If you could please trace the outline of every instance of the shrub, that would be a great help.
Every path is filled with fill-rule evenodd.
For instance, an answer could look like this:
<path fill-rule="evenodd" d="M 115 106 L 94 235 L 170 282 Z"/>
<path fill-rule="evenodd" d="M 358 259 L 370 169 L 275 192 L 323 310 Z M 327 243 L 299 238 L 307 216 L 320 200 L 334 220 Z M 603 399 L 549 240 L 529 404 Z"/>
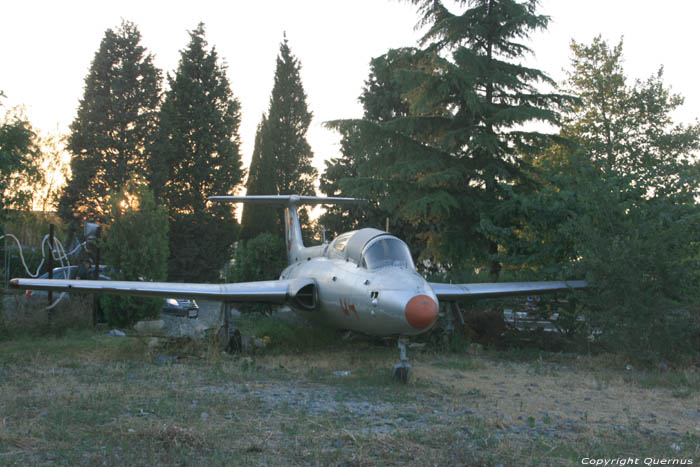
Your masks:
<path fill-rule="evenodd" d="M 112 278 L 116 280 L 130 280 L 165 281 L 167 276 L 168 244 L 168 212 L 162 207 L 157 205 L 151 192 L 143 186 L 137 186 L 132 183 L 112 204 L 113 221 L 102 244 L 105 260 L 114 270 Z M 126 296 L 103 296 L 100 302 L 109 325 L 124 326 L 131 325 L 140 320 L 157 316 L 163 304 L 163 299 L 145 298 Z"/>
<path fill-rule="evenodd" d="M 286 254 L 284 241 L 279 236 L 269 233 L 263 233 L 252 239 L 245 242 L 241 241 L 235 253 L 233 265 L 229 270 L 226 281 L 233 282 L 244 282 L 277 279 L 286 265 Z M 269 305 L 249 304 L 242 306 L 241 311 L 248 312 L 267 312 L 271 309 Z"/>

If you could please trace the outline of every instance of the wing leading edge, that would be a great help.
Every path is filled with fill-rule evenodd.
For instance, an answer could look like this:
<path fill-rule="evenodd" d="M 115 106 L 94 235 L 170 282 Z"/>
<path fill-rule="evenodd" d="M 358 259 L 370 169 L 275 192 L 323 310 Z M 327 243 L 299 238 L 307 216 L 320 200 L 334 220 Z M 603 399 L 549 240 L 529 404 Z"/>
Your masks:
<path fill-rule="evenodd" d="M 251 302 L 284 303 L 290 292 L 290 286 L 296 281 L 288 280 L 279 280 L 222 284 L 177 283 L 155 282 L 121 281 L 69 280 L 44 279 L 13 279 L 9 282 L 13 287 L 29 289 L 65 292 L 119 294 L 152 297 L 177 298 L 177 297 L 188 298 L 208 299 L 233 302 Z"/>
<path fill-rule="evenodd" d="M 524 282 L 483 283 L 459 284 L 429 283 L 439 300 L 446 301 L 454 301 L 471 298 L 483 298 L 519 295 L 550 293 L 560 291 L 583 288 L 587 287 L 587 282 L 580 280 L 575 281 Z"/>

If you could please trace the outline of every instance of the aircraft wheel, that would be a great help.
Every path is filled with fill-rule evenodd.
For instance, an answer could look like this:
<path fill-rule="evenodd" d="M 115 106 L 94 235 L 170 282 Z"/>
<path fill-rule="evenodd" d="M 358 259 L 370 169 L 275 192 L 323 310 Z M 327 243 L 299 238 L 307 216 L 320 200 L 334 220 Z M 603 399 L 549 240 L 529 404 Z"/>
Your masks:
<path fill-rule="evenodd" d="M 392 379 L 399 382 L 403 383 L 407 383 L 410 376 L 411 370 L 411 365 L 402 362 L 402 363 L 395 365 L 392 371 Z"/>

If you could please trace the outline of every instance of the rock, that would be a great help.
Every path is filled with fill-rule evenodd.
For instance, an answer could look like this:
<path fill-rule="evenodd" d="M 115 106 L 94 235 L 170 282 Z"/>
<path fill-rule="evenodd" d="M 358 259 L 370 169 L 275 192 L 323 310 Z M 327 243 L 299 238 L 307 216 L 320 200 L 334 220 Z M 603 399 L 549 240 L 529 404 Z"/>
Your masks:
<path fill-rule="evenodd" d="M 113 337 L 125 337 L 126 335 L 124 332 L 117 329 L 113 329 L 107 333 L 108 336 Z"/>
<path fill-rule="evenodd" d="M 149 339 L 148 338 L 147 344 L 148 348 L 153 349 L 159 346 L 162 340 L 157 337 L 153 337 Z"/>
<path fill-rule="evenodd" d="M 217 325 L 206 324 L 199 320 L 194 320 L 184 317 L 180 317 L 163 314 L 160 320 L 140 321 L 133 327 L 139 334 L 147 336 L 164 337 L 187 337 L 195 339 L 203 338 L 210 329 L 215 329 Z"/>
<path fill-rule="evenodd" d="M 165 323 L 162 319 L 160 320 L 146 320 L 137 322 L 134 328 L 138 333 L 143 335 L 160 336 L 165 336 Z"/>

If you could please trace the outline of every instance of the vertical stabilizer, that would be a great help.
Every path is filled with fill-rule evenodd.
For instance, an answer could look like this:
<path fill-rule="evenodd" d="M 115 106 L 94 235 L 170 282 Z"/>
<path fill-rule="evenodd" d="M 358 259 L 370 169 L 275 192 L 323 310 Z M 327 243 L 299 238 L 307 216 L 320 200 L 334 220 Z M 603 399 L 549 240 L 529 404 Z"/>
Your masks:
<path fill-rule="evenodd" d="M 304 247 L 298 215 L 298 204 L 290 202 L 285 208 L 285 238 L 287 249 L 288 261 L 289 265 L 298 260 L 300 253 Z"/>
<path fill-rule="evenodd" d="M 207 199 L 214 201 L 225 201 L 237 203 L 258 204 L 277 204 L 285 207 L 285 239 L 287 247 L 288 262 L 291 264 L 301 259 L 304 255 L 305 247 L 302 238 L 298 214 L 298 206 L 303 205 L 334 204 L 356 203 L 363 201 L 354 198 L 324 197 L 289 195 L 259 195 L 255 196 L 212 196 Z"/>

